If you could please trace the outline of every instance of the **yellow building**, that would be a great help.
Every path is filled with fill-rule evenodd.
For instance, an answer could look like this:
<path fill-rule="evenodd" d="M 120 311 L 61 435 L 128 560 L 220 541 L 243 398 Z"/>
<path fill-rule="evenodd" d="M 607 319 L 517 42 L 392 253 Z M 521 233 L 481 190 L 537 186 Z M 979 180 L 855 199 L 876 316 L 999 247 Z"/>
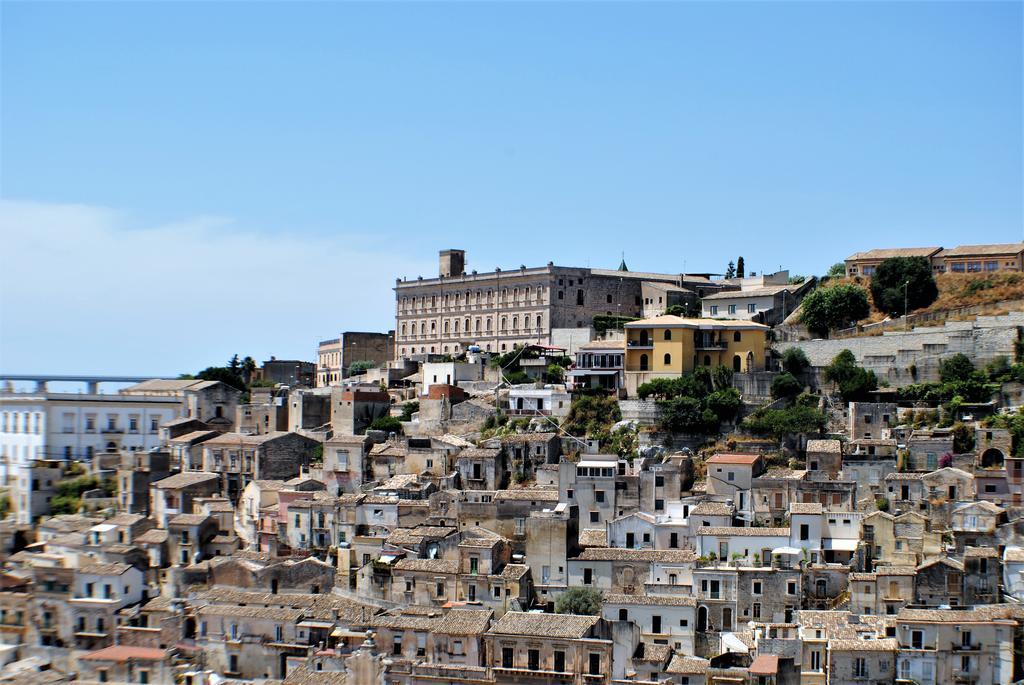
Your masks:
<path fill-rule="evenodd" d="M 767 326 L 749 321 L 733 320 L 692 319 L 668 315 L 626 323 L 625 383 L 627 394 L 633 397 L 640 385 L 658 377 L 674 377 L 691 372 L 698 366 L 714 367 L 722 364 L 737 372 L 764 371 L 767 357 Z"/>

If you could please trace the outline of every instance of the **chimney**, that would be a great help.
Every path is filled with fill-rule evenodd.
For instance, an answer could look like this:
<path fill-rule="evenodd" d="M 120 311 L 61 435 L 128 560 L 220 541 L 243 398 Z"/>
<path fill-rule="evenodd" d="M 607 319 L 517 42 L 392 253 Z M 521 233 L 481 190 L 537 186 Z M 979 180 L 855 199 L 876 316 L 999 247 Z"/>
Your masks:
<path fill-rule="evenodd" d="M 440 277 L 445 278 L 459 277 L 464 275 L 465 271 L 465 251 L 456 249 L 440 250 L 439 257 L 439 273 Z"/>

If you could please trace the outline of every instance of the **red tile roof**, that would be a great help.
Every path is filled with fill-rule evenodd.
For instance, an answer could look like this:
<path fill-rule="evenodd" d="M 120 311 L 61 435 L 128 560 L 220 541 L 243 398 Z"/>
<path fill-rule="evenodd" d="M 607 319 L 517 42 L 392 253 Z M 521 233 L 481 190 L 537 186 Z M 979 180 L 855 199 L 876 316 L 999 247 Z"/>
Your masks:
<path fill-rule="evenodd" d="M 758 655 L 754 660 L 749 668 L 749 673 L 753 675 L 777 675 L 779 658 L 777 655 Z"/>
<path fill-rule="evenodd" d="M 706 463 L 721 464 L 740 464 L 751 465 L 760 459 L 760 455 L 752 454 L 719 453 L 713 456 Z"/>
<path fill-rule="evenodd" d="M 87 660 L 108 661 L 125 662 L 130 660 L 159 661 L 165 659 L 165 650 L 162 649 L 121 645 L 115 645 L 91 652 L 79 658 Z"/>

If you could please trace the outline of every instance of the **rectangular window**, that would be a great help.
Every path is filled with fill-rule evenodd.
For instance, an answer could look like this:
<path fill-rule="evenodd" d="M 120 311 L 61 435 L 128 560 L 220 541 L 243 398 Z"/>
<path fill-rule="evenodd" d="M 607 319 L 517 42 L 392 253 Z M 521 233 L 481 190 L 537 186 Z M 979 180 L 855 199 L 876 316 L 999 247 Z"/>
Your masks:
<path fill-rule="evenodd" d="M 713 304 L 710 308 L 710 312 L 712 316 L 716 316 L 718 313 L 718 306 Z"/>
<path fill-rule="evenodd" d="M 584 568 L 583 581 L 584 585 L 591 585 L 593 582 L 593 570 L 590 568 Z"/>
<path fill-rule="evenodd" d="M 757 309 L 757 307 L 756 303 L 751 303 L 747 305 L 747 312 L 750 313 L 756 313 Z"/>
<path fill-rule="evenodd" d="M 509 647 L 502 647 L 502 668 L 514 668 L 514 652 L 513 648 Z"/>
<path fill-rule="evenodd" d="M 559 672 L 565 672 L 565 652 L 557 649 L 554 653 L 554 671 Z"/>
<path fill-rule="evenodd" d="M 736 306 L 735 304 L 732 304 L 728 305 L 728 313 L 731 314 L 735 314 L 736 312 Z"/>

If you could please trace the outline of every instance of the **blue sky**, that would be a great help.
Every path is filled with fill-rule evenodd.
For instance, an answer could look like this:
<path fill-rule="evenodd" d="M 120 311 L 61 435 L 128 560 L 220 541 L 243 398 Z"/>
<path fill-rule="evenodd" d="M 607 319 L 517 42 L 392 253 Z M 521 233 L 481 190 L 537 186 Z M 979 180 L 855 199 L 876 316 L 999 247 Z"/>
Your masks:
<path fill-rule="evenodd" d="M 317 341 L 343 330 L 386 329 L 392 322 L 394 277 L 434 274 L 438 248 L 464 247 L 472 269 L 556 263 L 615 267 L 622 251 L 634 270 L 720 271 L 741 253 L 749 271 L 783 267 L 799 273 L 818 273 L 851 252 L 878 246 L 1017 241 L 1024 236 L 1022 155 L 1022 3 L 1011 3 L 352 3 L 4 3 L 0 36 L 2 119 L 0 227 L 7 247 L 0 255 L 0 370 L 174 373 L 220 362 L 232 353 L 311 358 Z"/>

